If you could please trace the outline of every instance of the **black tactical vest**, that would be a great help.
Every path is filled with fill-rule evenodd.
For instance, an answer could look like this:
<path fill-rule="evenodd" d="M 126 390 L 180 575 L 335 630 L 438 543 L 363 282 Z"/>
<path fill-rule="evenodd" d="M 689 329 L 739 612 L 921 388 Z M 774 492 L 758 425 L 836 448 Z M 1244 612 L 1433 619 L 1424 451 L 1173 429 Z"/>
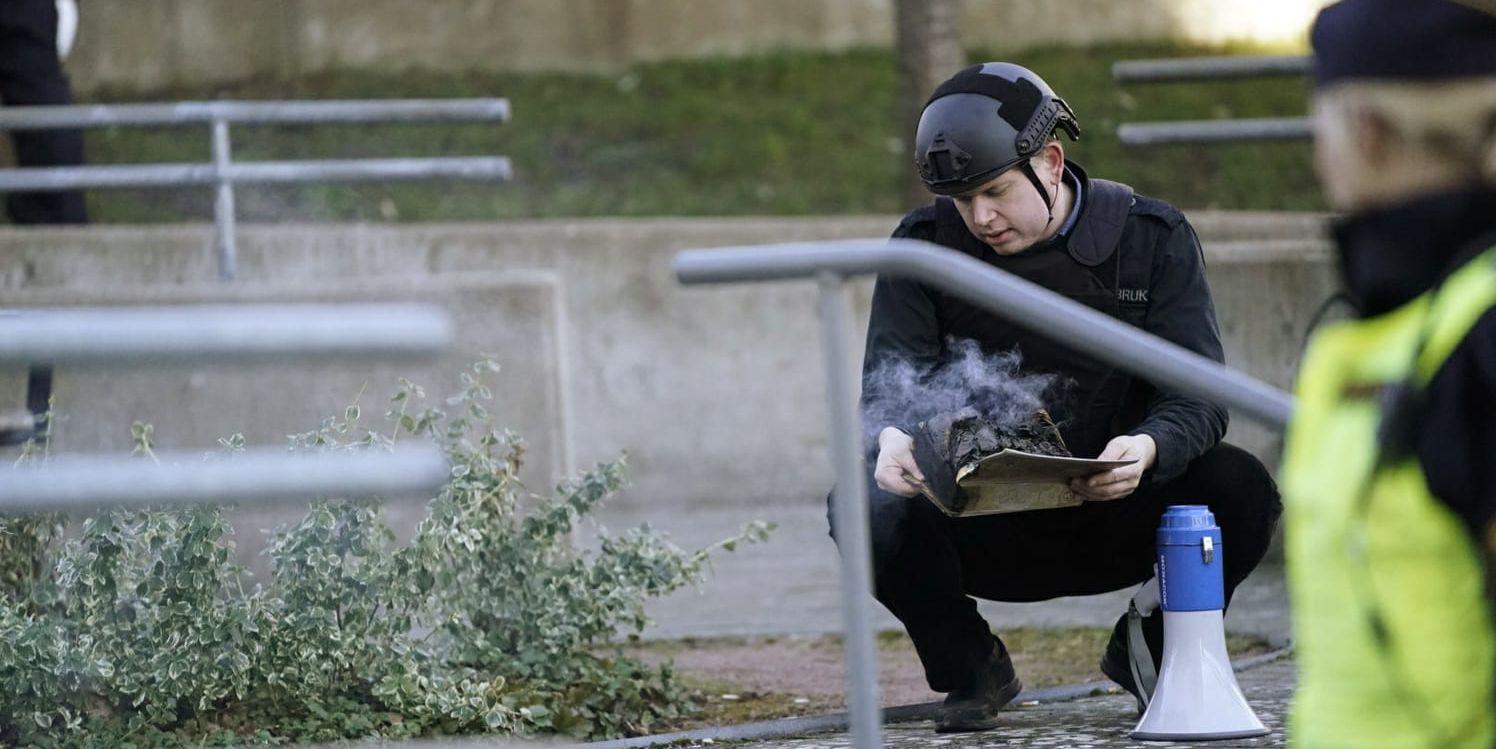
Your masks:
<path fill-rule="evenodd" d="M 1014 255 L 1001 256 L 968 231 L 953 202 L 947 198 L 937 199 L 935 242 L 962 252 L 1140 328 L 1145 320 L 1153 257 L 1151 247 L 1121 247 L 1122 231 L 1134 200 L 1132 187 L 1096 178 L 1085 183 L 1081 213 L 1068 234 Z M 1024 371 L 1059 374 L 1063 383 L 1048 405 L 1072 454 L 1082 457 L 1096 457 L 1111 437 L 1126 431 L 1141 421 L 1146 404 L 1145 389 L 1128 375 L 1107 364 L 1004 321 L 986 311 L 949 296 L 941 295 L 938 316 L 942 338 L 971 339 L 988 354 L 1018 349 Z"/>

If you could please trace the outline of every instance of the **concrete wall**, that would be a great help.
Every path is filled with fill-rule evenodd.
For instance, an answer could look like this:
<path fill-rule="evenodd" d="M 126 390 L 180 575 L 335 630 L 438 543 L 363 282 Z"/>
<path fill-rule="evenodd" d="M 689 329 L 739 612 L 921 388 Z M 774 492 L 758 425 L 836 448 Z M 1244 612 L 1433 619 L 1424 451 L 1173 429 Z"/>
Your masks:
<path fill-rule="evenodd" d="M 69 67 L 78 90 L 86 94 L 104 85 L 146 90 L 174 84 L 222 83 L 256 77 L 289 77 L 342 67 L 421 68 L 440 70 L 614 70 L 636 61 L 707 55 L 732 55 L 782 48 L 835 49 L 856 45 L 889 45 L 893 37 L 893 0 L 755 0 L 751 2 L 694 2 L 690 0 L 230 0 L 90 0 L 82 6 L 80 34 Z M 1239 40 L 1281 43 L 1300 39 L 1321 0 L 1072 0 L 964 0 L 961 25 L 965 44 L 1010 51 L 1037 45 L 1172 38 L 1212 42 Z"/>
<path fill-rule="evenodd" d="M 808 219 L 778 218 L 544 221 L 424 226 L 319 225 L 241 227 L 241 282 L 226 287 L 213 282 L 208 226 L 0 230 L 0 306 L 146 303 L 429 300 L 448 307 L 457 322 L 458 349 L 431 367 L 391 366 L 59 372 L 57 448 L 68 451 L 124 449 L 132 420 L 153 421 L 161 446 L 211 448 L 218 437 L 241 431 L 254 443 L 277 443 L 337 412 L 367 383 L 363 412 L 376 423 L 398 375 L 426 383 L 435 398 L 454 387 L 458 369 L 481 352 L 495 353 L 504 367 L 496 388 L 496 413 L 533 443 L 528 478 L 539 489 L 572 469 L 629 450 L 635 487 L 620 501 L 675 505 L 799 501 L 824 490 L 830 479 L 817 326 L 812 285 L 800 282 L 689 289 L 676 285 L 668 269 L 674 252 L 693 247 L 806 239 L 884 236 L 896 220 L 882 216 Z M 1193 217 L 1205 241 L 1229 362 L 1281 386 L 1289 383 L 1307 320 L 1334 286 L 1318 218 L 1201 214 Z M 1277 439 L 1239 418 L 1229 437 L 1273 459 Z M 20 372 L 0 373 L 0 402 L 20 400 Z M 865 280 L 852 289 L 862 341 L 870 286 Z"/>
<path fill-rule="evenodd" d="M 227 287 L 214 282 L 210 226 L 0 229 L 0 307 L 234 302 L 427 301 L 447 307 L 456 322 L 457 350 L 428 366 L 211 367 L 58 372 L 57 451 L 127 451 L 132 421 L 152 422 L 160 447 L 215 449 L 217 439 L 239 431 L 253 444 L 282 444 L 286 434 L 313 429 L 361 391 L 365 424 L 381 425 L 385 402 L 401 375 L 425 385 L 436 404 L 457 387 L 457 372 L 481 353 L 493 353 L 504 367 L 495 384 L 495 415 L 531 442 L 523 479 L 538 493 L 577 468 L 629 451 L 633 486 L 615 499 L 599 520 L 619 529 L 645 522 L 670 529 L 681 543 L 708 543 L 749 519 L 772 519 L 798 526 L 781 533 L 796 544 L 825 543 L 819 508 L 831 483 L 814 287 L 807 282 L 685 289 L 674 283 L 668 266 L 675 251 L 695 247 L 797 240 L 885 236 L 896 221 L 888 216 L 803 219 L 775 218 L 547 221 L 454 225 L 394 226 L 342 225 L 240 226 L 241 282 Z M 1192 217 L 1204 240 L 1229 363 L 1284 387 L 1291 381 L 1306 323 L 1335 285 L 1318 217 L 1199 214 Z M 300 518 L 300 510 L 236 511 L 239 561 L 263 572 L 263 532 Z M 757 591 L 769 577 L 810 574 L 800 548 L 776 548 L 738 561 Z M 1237 417 L 1227 437 L 1277 464 L 1278 436 Z M 403 537 L 425 513 L 419 502 L 387 506 L 390 523 Z M 24 380 L 21 371 L 0 371 L 0 408 L 20 405 Z M 853 290 L 859 352 L 871 282 L 861 281 Z M 758 569 L 764 554 L 784 559 L 780 567 Z M 832 557 L 818 547 L 826 573 Z"/>

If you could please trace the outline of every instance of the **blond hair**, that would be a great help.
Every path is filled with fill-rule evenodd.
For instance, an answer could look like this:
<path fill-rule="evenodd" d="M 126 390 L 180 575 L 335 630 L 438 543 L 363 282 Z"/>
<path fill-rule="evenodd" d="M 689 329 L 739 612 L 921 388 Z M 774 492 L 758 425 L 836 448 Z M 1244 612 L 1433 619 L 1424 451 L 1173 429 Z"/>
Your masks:
<path fill-rule="evenodd" d="M 1396 137 L 1399 146 L 1468 182 L 1496 183 L 1496 76 L 1418 82 L 1359 80 L 1340 83 L 1316 92 L 1316 109 L 1320 117 L 1329 117 L 1336 127 L 1343 128 L 1358 119 L 1369 116 L 1379 120 Z"/>

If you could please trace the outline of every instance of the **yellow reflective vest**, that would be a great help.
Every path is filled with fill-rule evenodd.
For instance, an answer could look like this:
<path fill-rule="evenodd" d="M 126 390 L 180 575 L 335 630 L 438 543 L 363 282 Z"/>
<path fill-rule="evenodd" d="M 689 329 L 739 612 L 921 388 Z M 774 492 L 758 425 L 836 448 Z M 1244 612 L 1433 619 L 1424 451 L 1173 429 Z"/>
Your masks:
<path fill-rule="evenodd" d="M 1481 315 L 1496 304 L 1496 251 L 1495 247 L 1461 267 L 1438 288 L 1384 315 L 1329 326 L 1315 336 L 1299 374 L 1296 409 L 1288 432 L 1283 473 L 1288 571 L 1300 681 L 1289 721 L 1290 745 L 1303 749 L 1356 748 L 1492 749 L 1496 741 L 1496 633 L 1485 591 L 1482 552 L 1460 520 L 1432 495 L 1415 456 L 1378 461 L 1377 437 L 1383 392 L 1399 384 L 1425 387 Z"/>

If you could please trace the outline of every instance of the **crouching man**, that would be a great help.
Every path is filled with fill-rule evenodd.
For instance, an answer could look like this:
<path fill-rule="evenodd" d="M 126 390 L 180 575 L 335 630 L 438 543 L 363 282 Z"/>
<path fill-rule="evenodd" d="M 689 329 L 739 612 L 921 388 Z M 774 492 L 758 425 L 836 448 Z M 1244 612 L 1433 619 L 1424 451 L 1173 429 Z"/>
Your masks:
<path fill-rule="evenodd" d="M 973 597 L 1018 603 L 1101 593 L 1141 584 L 1153 575 L 1154 533 L 1162 512 L 1172 504 L 1208 504 L 1223 532 L 1227 599 L 1262 559 L 1281 510 L 1276 486 L 1260 462 L 1245 451 L 1220 442 L 1228 422 L 1224 408 L 1157 386 L 1006 322 L 938 289 L 902 277 L 880 276 L 876 282 L 865 354 L 863 391 L 865 419 L 882 419 L 865 405 L 887 397 L 879 373 L 892 362 L 905 362 L 929 382 L 972 346 L 992 356 L 1017 350 L 1026 374 L 1052 374 L 1069 386 L 1045 405 L 1058 421 L 1064 441 L 1075 456 L 1135 460 L 1128 466 L 1072 482 L 1071 490 L 1086 502 L 1070 508 L 952 519 L 918 496 L 910 477 L 923 478 L 912 453 L 911 415 L 867 425 L 878 431 L 875 467 L 869 489 L 876 597 L 907 627 L 933 690 L 948 693 L 937 729 L 943 732 L 986 730 L 1022 687 L 1003 642 L 978 613 Z M 961 71 L 934 91 L 917 126 L 915 163 L 935 201 L 907 215 L 892 236 L 930 241 L 961 252 L 1220 362 L 1223 355 L 1200 247 L 1192 228 L 1176 208 L 1117 183 L 1093 178 L 1066 158 L 1058 133 L 1079 137 L 1075 114 L 1038 75 L 1014 64 L 989 63 Z M 1161 655 L 1162 617 L 1158 614 L 1143 620 L 1144 643 L 1131 643 L 1122 617 L 1101 659 L 1102 672 L 1135 695 L 1152 686 L 1135 684 L 1128 653 L 1157 667 Z"/>

